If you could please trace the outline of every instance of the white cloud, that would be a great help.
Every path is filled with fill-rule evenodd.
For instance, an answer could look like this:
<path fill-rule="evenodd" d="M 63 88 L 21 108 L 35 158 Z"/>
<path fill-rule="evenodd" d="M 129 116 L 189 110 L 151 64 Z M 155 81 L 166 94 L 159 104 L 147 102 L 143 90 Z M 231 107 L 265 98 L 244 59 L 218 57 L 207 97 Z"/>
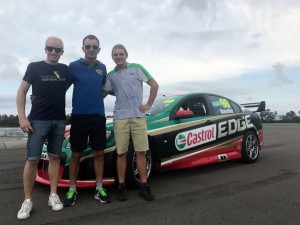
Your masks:
<path fill-rule="evenodd" d="M 228 84 L 226 90 L 222 88 L 228 79 L 233 84 L 233 78 L 237 78 L 246 73 L 260 73 L 264 75 L 261 71 L 272 71 L 272 66 L 279 62 L 285 66 L 284 71 L 299 65 L 299 55 L 300 43 L 298 39 L 300 32 L 300 2 L 296 0 L 289 0 L 285 1 L 275 0 L 256 1 L 250 0 L 159 0 L 146 1 L 130 0 L 125 1 L 107 0 L 100 1 L 92 0 L 87 2 L 60 0 L 52 0 L 38 1 L 32 0 L 22 1 L 12 0 L 8 1 L 0 0 L 1 5 L 0 14 L 0 63 L 0 91 L 6 94 L 10 91 L 14 96 L 28 63 L 32 61 L 42 60 L 45 56 L 43 49 L 45 40 L 49 35 L 60 36 L 65 42 L 65 52 L 60 61 L 66 64 L 82 56 L 81 43 L 84 36 L 91 33 L 99 37 L 101 45 L 100 60 L 106 64 L 109 71 L 114 65 L 110 53 L 112 46 L 117 43 L 123 43 L 129 51 L 129 61 L 141 63 L 159 81 L 162 94 L 166 90 L 174 93 L 178 90 L 177 86 L 184 83 L 186 91 L 199 89 L 191 84 L 207 84 L 200 87 L 205 90 L 210 86 L 217 91 L 223 89 L 225 94 L 234 89 L 234 93 L 248 94 L 249 87 L 245 85 L 237 87 Z M 0 104 L 4 101 L 0 96 Z M 266 86 L 272 81 L 266 81 Z M 9 110 L 15 111 L 15 107 Z M 277 102 L 275 97 L 272 101 Z M 278 104 L 274 103 L 277 108 Z"/>
<path fill-rule="evenodd" d="M 3 53 L 1 54 L 0 55 L 0 79 L 2 82 L 5 81 L 10 81 L 18 79 L 20 79 L 20 72 L 19 70 L 20 62 L 17 57 L 7 53 Z"/>
<path fill-rule="evenodd" d="M 284 74 L 283 70 L 285 66 L 283 64 L 277 63 L 277 64 L 273 66 L 275 74 L 275 76 L 272 80 L 270 84 L 270 86 L 277 86 L 290 84 L 293 82 Z"/>

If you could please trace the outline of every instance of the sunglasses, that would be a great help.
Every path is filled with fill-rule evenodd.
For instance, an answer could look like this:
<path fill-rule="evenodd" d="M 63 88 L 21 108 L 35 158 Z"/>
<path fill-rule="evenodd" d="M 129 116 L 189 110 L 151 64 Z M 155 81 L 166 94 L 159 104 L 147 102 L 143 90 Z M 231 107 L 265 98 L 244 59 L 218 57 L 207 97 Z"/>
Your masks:
<path fill-rule="evenodd" d="M 46 50 L 49 52 L 52 52 L 54 49 L 56 53 L 58 53 L 62 52 L 63 49 L 62 48 L 58 48 L 54 47 L 46 46 Z"/>
<path fill-rule="evenodd" d="M 124 53 L 114 53 L 113 56 L 115 57 L 120 56 L 124 56 L 126 54 Z"/>
<path fill-rule="evenodd" d="M 94 45 L 86 45 L 83 47 L 87 50 L 91 49 L 92 48 L 93 50 L 97 50 L 100 48 L 98 46 Z"/>

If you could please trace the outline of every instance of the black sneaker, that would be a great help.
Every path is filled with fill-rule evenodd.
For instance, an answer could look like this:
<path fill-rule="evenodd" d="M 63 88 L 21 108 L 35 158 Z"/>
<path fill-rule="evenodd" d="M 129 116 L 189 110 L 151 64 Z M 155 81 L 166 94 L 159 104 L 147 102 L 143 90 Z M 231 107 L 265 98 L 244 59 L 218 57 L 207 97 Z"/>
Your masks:
<path fill-rule="evenodd" d="M 126 185 L 120 185 L 118 188 L 118 193 L 117 200 L 120 201 L 126 201 L 127 199 L 127 190 L 125 186 Z"/>
<path fill-rule="evenodd" d="M 70 188 L 66 195 L 67 197 L 64 201 L 64 206 L 71 206 L 75 205 L 78 194 L 79 193 L 75 190 L 71 189 Z"/>
<path fill-rule="evenodd" d="M 96 189 L 95 195 L 95 199 L 99 200 L 102 203 L 110 203 L 111 201 L 111 200 L 108 194 L 107 193 L 106 189 L 102 188 L 101 188 L 97 190 Z"/>
<path fill-rule="evenodd" d="M 139 194 L 144 200 L 148 201 L 152 201 L 154 200 L 154 196 L 152 194 L 150 190 L 150 186 L 149 188 L 148 184 L 144 185 L 141 185 L 140 189 L 139 190 Z"/>

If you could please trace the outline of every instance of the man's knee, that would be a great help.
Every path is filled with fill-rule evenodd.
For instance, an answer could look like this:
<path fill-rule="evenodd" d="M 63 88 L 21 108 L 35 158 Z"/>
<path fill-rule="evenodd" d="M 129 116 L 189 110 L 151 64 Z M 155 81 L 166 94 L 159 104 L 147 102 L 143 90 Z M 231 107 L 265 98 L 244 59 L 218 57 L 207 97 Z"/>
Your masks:
<path fill-rule="evenodd" d="M 93 151 L 94 159 L 96 160 L 100 159 L 98 160 L 102 160 L 104 157 L 104 151 Z"/>
<path fill-rule="evenodd" d="M 118 157 L 119 159 L 123 159 L 127 157 L 127 152 L 121 154 L 118 154 L 117 158 Z"/>
<path fill-rule="evenodd" d="M 35 167 L 33 168 L 37 167 L 39 160 L 27 160 L 27 166 L 31 168 L 32 168 Z"/>
<path fill-rule="evenodd" d="M 61 160 L 60 159 L 59 157 L 54 157 L 49 155 L 49 162 L 52 163 L 57 163 Z"/>
<path fill-rule="evenodd" d="M 145 151 L 137 151 L 135 152 L 137 157 L 145 157 Z"/>
<path fill-rule="evenodd" d="M 71 157 L 71 161 L 77 161 L 75 162 L 80 161 L 81 155 L 81 153 L 76 152 L 72 152 Z"/>

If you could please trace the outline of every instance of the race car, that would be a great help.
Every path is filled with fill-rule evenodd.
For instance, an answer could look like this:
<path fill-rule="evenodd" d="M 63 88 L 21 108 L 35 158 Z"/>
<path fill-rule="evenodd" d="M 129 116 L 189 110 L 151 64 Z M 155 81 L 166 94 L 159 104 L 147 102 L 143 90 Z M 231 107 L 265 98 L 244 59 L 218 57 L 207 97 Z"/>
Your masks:
<path fill-rule="evenodd" d="M 233 101 L 225 97 L 219 95 L 207 93 L 192 93 L 186 94 L 160 97 L 156 99 L 152 107 L 147 113 L 147 123 L 149 146 L 150 149 L 146 152 L 147 172 L 148 180 L 154 170 L 159 172 L 192 167 L 238 159 L 246 163 L 253 163 L 258 159 L 260 151 L 264 145 L 262 122 L 259 113 L 265 110 L 265 102 L 251 103 L 240 105 Z M 106 136 L 105 163 L 103 185 L 111 185 L 116 184 L 117 180 L 116 167 L 116 147 L 114 137 L 114 132 L 112 120 L 108 119 L 106 124 Z M 83 153 L 80 163 L 81 163 L 77 184 L 78 188 L 89 188 L 95 186 L 95 176 L 93 166 L 93 157 L 92 150 L 89 146 Z M 67 126 L 65 138 L 60 159 L 60 167 L 58 187 L 69 187 L 69 166 L 71 154 L 70 135 L 70 126 Z M 130 142 L 128 149 L 127 160 L 126 183 L 128 187 L 137 188 L 140 181 L 136 166 L 136 158 L 132 142 Z M 48 164 L 47 143 L 45 143 L 40 161 L 39 162 L 36 180 L 38 182 L 49 185 L 49 177 L 47 172 Z"/>

